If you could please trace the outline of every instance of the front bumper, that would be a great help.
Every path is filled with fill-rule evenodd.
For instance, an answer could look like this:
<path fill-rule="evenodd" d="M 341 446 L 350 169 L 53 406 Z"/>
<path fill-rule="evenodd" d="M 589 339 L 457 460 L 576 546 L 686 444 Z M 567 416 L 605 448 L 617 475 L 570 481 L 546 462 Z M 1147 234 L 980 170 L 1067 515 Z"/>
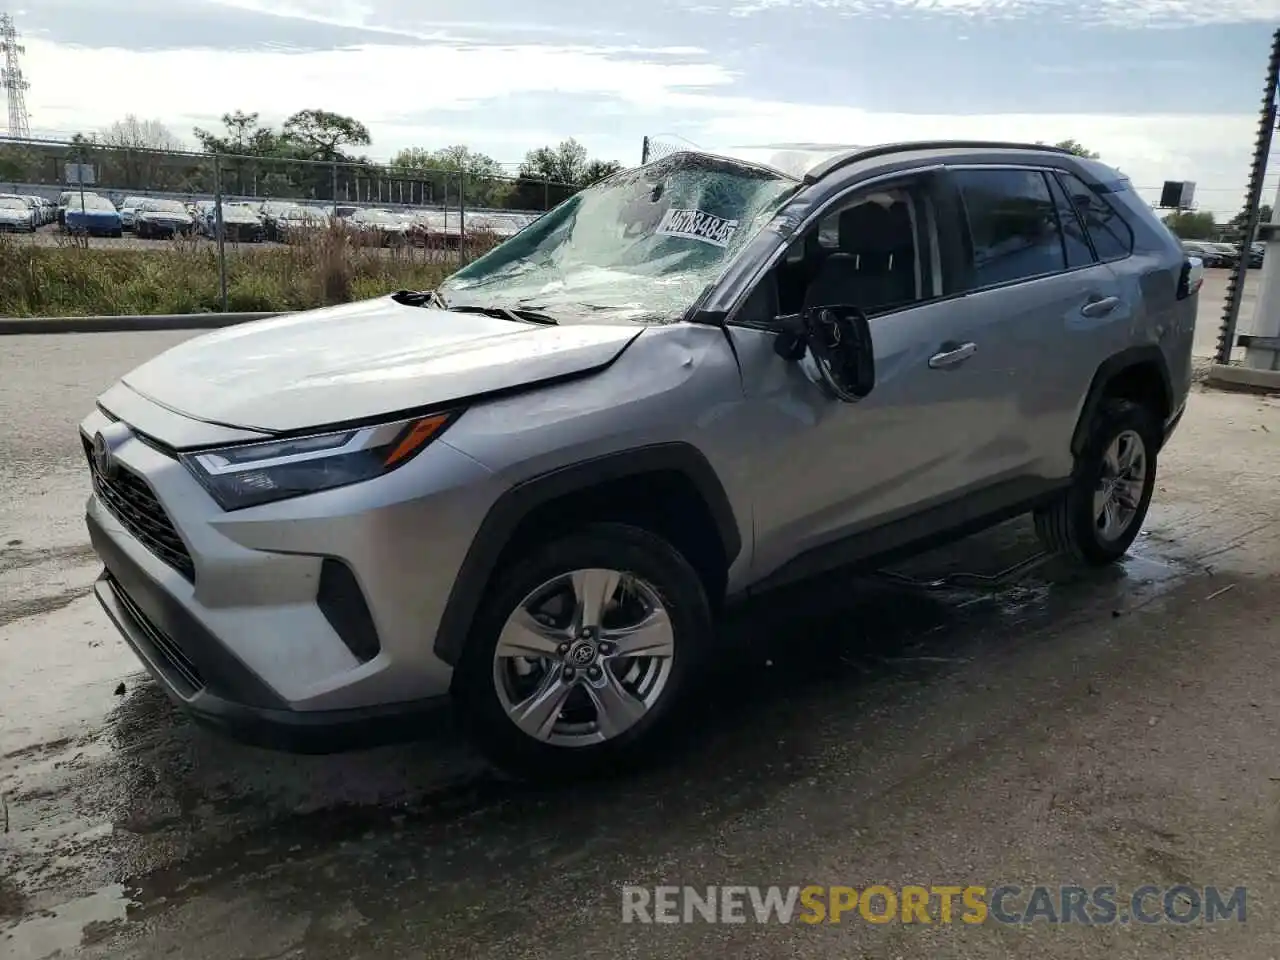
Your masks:
<path fill-rule="evenodd" d="M 95 590 L 106 613 L 168 695 L 196 719 L 245 742 L 300 752 L 333 752 L 421 735 L 421 720 L 437 718 L 449 690 L 452 669 L 433 652 L 433 638 L 473 530 L 469 516 L 487 507 L 477 496 L 477 481 L 491 478 L 487 470 L 442 443 L 381 480 L 228 514 L 222 512 L 173 454 L 97 410 L 80 425 L 86 448 L 98 432 L 114 437 L 115 479 L 97 480 L 85 513 L 90 539 L 106 569 Z M 373 632 L 353 633 L 325 600 L 359 598 Z M 345 592 L 326 592 L 326 570 L 336 563 L 351 574 Z M 131 417 L 178 437 L 182 426 L 131 408 Z M 374 638 L 372 649 L 354 644 L 351 637 Z"/>
<path fill-rule="evenodd" d="M 197 722 L 235 740 L 252 745 L 298 753 L 325 754 L 410 739 L 447 709 L 447 697 L 437 697 L 415 702 L 355 709 L 300 712 L 286 709 L 268 689 L 230 655 L 218 640 L 129 560 L 91 515 L 88 519 L 92 542 L 106 565 L 95 586 L 95 595 L 111 621 L 170 699 Z"/>

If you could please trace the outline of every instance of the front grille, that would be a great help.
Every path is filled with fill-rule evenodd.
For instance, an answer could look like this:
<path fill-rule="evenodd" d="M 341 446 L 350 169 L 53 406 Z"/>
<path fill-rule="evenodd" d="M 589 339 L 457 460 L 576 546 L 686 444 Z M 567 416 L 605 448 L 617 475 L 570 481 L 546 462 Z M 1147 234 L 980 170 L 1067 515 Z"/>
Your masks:
<path fill-rule="evenodd" d="M 194 581 L 194 566 L 191 556 L 164 508 L 144 479 L 123 465 L 119 465 L 111 479 L 102 478 L 94 463 L 91 441 L 82 437 L 94 491 L 101 501 L 135 538 L 161 559 L 179 572 L 189 581 Z"/>
<path fill-rule="evenodd" d="M 204 688 L 205 683 L 197 667 L 174 640 L 158 628 L 141 610 L 118 582 L 112 579 L 112 584 L 116 597 L 159 654 L 163 656 L 177 677 L 186 687 L 185 694 L 190 695 Z"/>

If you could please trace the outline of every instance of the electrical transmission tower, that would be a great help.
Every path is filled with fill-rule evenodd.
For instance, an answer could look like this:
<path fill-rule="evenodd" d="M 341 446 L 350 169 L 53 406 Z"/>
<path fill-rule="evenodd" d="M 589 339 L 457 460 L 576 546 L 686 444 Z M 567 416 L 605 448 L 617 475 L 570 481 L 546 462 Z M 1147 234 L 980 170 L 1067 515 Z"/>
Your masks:
<path fill-rule="evenodd" d="M 8 133 L 9 137 L 30 138 L 29 116 L 26 109 L 24 93 L 31 85 L 25 80 L 19 62 L 19 55 L 25 52 L 25 48 L 17 42 L 18 37 L 12 17 L 6 13 L 0 13 L 0 51 L 3 55 L 3 64 L 0 68 L 0 86 L 5 90 L 8 108 Z"/>

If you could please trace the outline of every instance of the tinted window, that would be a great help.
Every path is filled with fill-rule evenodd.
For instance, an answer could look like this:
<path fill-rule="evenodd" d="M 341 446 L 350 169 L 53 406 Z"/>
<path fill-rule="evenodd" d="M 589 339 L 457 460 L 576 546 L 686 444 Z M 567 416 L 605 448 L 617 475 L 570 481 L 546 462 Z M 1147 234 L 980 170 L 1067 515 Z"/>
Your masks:
<path fill-rule="evenodd" d="M 1132 252 L 1134 239 L 1132 230 L 1111 205 L 1077 177 L 1068 173 L 1059 173 L 1059 177 L 1084 223 L 1099 259 L 1108 260 L 1126 257 Z"/>
<path fill-rule="evenodd" d="M 1067 265 L 1054 202 L 1044 175 L 1037 171 L 1021 170 L 968 170 L 956 172 L 956 181 L 964 198 L 973 243 L 974 285 L 978 287 L 1031 278 L 1064 270 Z"/>
<path fill-rule="evenodd" d="M 1089 265 L 1095 262 L 1094 255 L 1089 243 L 1083 224 L 1066 192 L 1054 176 L 1047 177 L 1051 188 L 1059 218 L 1068 268 L 1075 268 Z"/>

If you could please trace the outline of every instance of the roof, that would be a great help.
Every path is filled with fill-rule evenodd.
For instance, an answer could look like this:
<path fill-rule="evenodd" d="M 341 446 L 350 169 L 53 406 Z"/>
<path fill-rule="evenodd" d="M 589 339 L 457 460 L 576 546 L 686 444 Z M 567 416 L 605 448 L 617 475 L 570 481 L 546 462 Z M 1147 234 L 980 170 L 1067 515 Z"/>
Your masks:
<path fill-rule="evenodd" d="M 1054 146 L 1016 142 L 969 140 L 922 140 L 873 145 L 863 145 L 795 142 L 737 146 L 721 154 L 711 153 L 757 166 L 762 166 L 795 179 L 812 183 L 849 164 L 899 153 L 956 149 L 982 149 L 1021 150 L 1070 155 L 1070 151 Z"/>
<path fill-rule="evenodd" d="M 1071 150 L 1049 145 L 1007 141 L 961 140 L 932 140 L 927 141 L 902 142 L 855 149 L 835 155 L 823 163 L 809 170 L 805 176 L 806 182 L 815 182 L 844 167 L 857 162 L 897 153 L 959 149 L 1023 150 L 1072 156 Z"/>

